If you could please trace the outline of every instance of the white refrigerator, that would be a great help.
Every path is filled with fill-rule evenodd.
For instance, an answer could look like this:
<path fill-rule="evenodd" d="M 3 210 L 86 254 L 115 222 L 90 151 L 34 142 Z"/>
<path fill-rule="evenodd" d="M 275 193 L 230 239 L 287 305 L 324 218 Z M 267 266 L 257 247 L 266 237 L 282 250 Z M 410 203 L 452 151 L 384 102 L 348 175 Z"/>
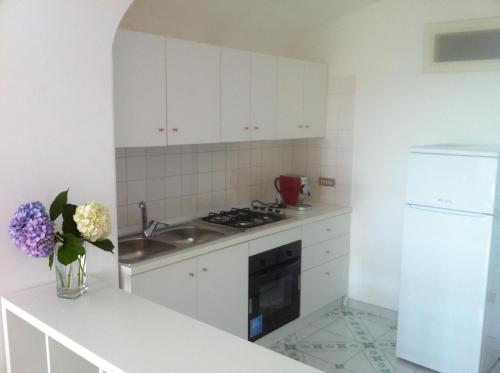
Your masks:
<path fill-rule="evenodd" d="M 500 174 L 499 161 L 500 147 L 443 145 L 410 148 L 404 223 L 397 347 L 397 356 L 428 368 L 445 373 L 489 373 L 493 366 L 500 370 L 500 240 Z"/>

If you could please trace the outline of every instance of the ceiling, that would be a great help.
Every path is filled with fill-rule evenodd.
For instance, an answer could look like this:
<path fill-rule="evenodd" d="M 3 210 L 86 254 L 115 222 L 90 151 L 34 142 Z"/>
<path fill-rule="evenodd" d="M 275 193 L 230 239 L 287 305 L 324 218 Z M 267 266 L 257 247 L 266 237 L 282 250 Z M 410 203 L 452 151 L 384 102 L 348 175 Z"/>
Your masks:
<path fill-rule="evenodd" d="M 268 53 L 287 54 L 297 43 L 305 33 L 332 18 L 340 16 L 360 7 L 373 3 L 376 0 L 135 0 L 125 16 L 120 27 L 163 35 Z"/>

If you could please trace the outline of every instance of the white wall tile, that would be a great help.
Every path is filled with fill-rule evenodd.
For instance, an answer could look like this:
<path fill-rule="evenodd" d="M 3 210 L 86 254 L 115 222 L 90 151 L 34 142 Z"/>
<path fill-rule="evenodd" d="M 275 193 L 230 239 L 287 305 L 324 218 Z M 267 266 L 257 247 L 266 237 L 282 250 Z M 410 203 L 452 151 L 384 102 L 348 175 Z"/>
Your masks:
<path fill-rule="evenodd" d="M 251 166 L 261 166 L 262 164 L 262 149 L 260 148 L 256 149 L 252 149 L 250 155 L 251 153 L 251 163 L 250 161 Z"/>
<path fill-rule="evenodd" d="M 354 94 L 329 94 L 328 97 L 328 112 L 340 113 L 353 112 L 354 108 Z"/>
<path fill-rule="evenodd" d="M 212 191 L 212 175 L 211 171 L 206 173 L 202 173 L 198 174 L 198 193 L 207 193 Z"/>
<path fill-rule="evenodd" d="M 335 76 L 329 76 L 328 91 L 330 93 L 355 93 L 355 75 L 335 75 Z"/>
<path fill-rule="evenodd" d="M 126 167 L 127 161 L 126 163 L 126 158 L 117 158 L 115 163 L 116 169 L 116 181 L 119 182 L 125 181 L 127 180 Z"/>
<path fill-rule="evenodd" d="M 148 147 L 144 150 L 146 150 L 146 155 L 163 155 L 165 152 L 165 147 Z"/>
<path fill-rule="evenodd" d="M 161 153 L 161 155 L 151 155 L 146 157 L 146 178 L 154 178 L 163 177 L 164 175 L 164 157 Z"/>
<path fill-rule="evenodd" d="M 181 175 L 182 169 L 181 159 L 181 155 L 179 154 L 166 154 L 164 160 L 165 172 L 165 176 L 174 176 Z"/>
<path fill-rule="evenodd" d="M 226 152 L 226 169 L 237 169 L 238 167 L 238 151 L 234 150 L 229 150 L 227 151 Z"/>
<path fill-rule="evenodd" d="M 183 174 L 181 183 L 182 187 L 182 195 L 184 196 L 197 194 L 198 190 L 198 175 L 196 174 L 192 174 L 190 175 L 184 175 Z"/>
<path fill-rule="evenodd" d="M 181 154 L 181 171 L 182 175 L 188 175 L 193 174 L 198 172 L 198 158 L 197 153 L 190 152 L 192 153 L 185 153 Z"/>
<path fill-rule="evenodd" d="M 211 172 L 212 170 L 212 153 L 210 152 L 201 152 L 199 153 L 198 154 L 198 172 L 202 173 L 207 172 Z"/>
<path fill-rule="evenodd" d="M 147 203 L 148 219 L 152 220 L 161 221 L 165 219 L 165 201 L 163 198 L 162 200 L 158 200 L 149 202 Z"/>
<path fill-rule="evenodd" d="M 126 156 L 129 157 L 145 156 L 146 153 L 145 148 L 141 147 L 136 147 L 132 148 L 126 148 Z"/>
<path fill-rule="evenodd" d="M 141 215 L 140 210 L 137 204 L 127 205 L 127 225 L 130 226 L 140 226 L 141 222 Z"/>
<path fill-rule="evenodd" d="M 226 169 L 226 152 L 224 151 L 216 151 L 212 153 L 212 167 L 213 171 L 222 171 Z"/>
<path fill-rule="evenodd" d="M 181 145 L 171 145 L 166 147 L 165 148 L 165 154 L 178 154 L 182 153 L 183 146 Z"/>
<path fill-rule="evenodd" d="M 198 199 L 197 201 L 197 196 L 185 196 L 187 197 L 183 197 L 180 199 L 181 203 L 181 215 L 184 216 L 190 216 L 196 213 L 197 211 L 197 205 Z"/>
<path fill-rule="evenodd" d="M 167 198 L 165 201 L 165 217 L 168 218 L 176 217 L 181 215 L 181 199 L 179 198 Z"/>
<path fill-rule="evenodd" d="M 146 182 L 146 198 L 147 202 L 154 201 L 165 199 L 165 179 L 163 178 L 158 178 L 154 179 L 147 179 Z M 148 206 L 149 208 L 149 203 Z"/>
<path fill-rule="evenodd" d="M 126 148 L 115 148 L 115 157 L 118 158 L 122 158 L 126 157 Z"/>
<path fill-rule="evenodd" d="M 141 201 L 144 201 L 146 198 L 146 188 L 145 181 L 144 179 L 142 180 L 127 181 L 127 203 L 130 204 L 137 204 Z"/>
<path fill-rule="evenodd" d="M 351 168 L 352 166 L 352 150 L 350 149 L 338 149 L 337 152 L 337 165 L 343 167 L 347 167 Z"/>
<path fill-rule="evenodd" d="M 240 187 L 250 186 L 251 184 L 251 168 L 247 167 L 249 168 L 240 168 L 238 171 L 238 183 Z"/>
<path fill-rule="evenodd" d="M 238 167 L 241 168 L 250 167 L 251 162 L 250 155 L 250 150 L 248 149 L 240 149 L 238 153 Z"/>
<path fill-rule="evenodd" d="M 229 189 L 238 187 L 238 171 L 237 169 L 233 169 L 231 170 L 226 170 L 226 188 Z"/>
<path fill-rule="evenodd" d="M 351 130 L 339 130 L 338 133 L 338 142 L 337 147 L 343 149 L 351 149 L 353 145 L 353 131 Z"/>
<path fill-rule="evenodd" d="M 226 171 L 216 171 L 212 173 L 212 190 L 216 191 L 219 190 L 224 190 L 226 187 Z"/>
<path fill-rule="evenodd" d="M 146 175 L 146 161 L 144 156 L 139 157 L 127 157 L 126 162 L 126 173 L 128 181 L 134 180 L 145 179 Z"/>
<path fill-rule="evenodd" d="M 224 208 L 226 206 L 225 201 L 225 191 L 216 191 L 212 192 L 212 209 L 217 210 Z"/>
<path fill-rule="evenodd" d="M 127 183 L 125 182 L 118 182 L 117 185 L 117 205 L 126 205 L 127 203 Z"/>
<path fill-rule="evenodd" d="M 181 192 L 182 188 L 181 181 L 182 181 L 181 176 L 173 176 L 171 177 L 166 177 L 165 180 L 165 198 L 179 197 L 182 193 Z"/>
<path fill-rule="evenodd" d="M 199 214 L 200 213 L 207 213 L 211 210 L 212 200 L 212 194 L 210 193 L 201 193 L 203 194 L 198 194 L 198 201 L 197 206 Z"/>

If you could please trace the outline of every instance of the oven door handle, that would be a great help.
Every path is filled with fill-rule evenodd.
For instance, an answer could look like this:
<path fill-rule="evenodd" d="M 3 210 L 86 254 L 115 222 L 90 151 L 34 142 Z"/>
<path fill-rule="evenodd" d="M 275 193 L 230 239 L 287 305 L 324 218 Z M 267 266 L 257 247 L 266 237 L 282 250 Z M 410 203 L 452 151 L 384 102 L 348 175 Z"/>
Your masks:
<path fill-rule="evenodd" d="M 268 276 L 274 272 L 278 269 L 279 269 L 279 271 L 288 273 L 292 271 L 295 266 L 300 265 L 300 258 L 295 258 L 287 262 L 277 264 L 265 269 L 260 270 L 250 274 L 249 276 L 254 279 L 258 279 L 263 277 Z"/>

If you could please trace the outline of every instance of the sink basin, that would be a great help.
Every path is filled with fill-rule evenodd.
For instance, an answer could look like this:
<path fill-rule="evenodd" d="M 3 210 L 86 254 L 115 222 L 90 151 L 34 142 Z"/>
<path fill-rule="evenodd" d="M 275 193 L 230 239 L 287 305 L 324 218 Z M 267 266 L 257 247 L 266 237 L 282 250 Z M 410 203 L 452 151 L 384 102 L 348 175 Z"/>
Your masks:
<path fill-rule="evenodd" d="M 174 245 L 164 242 L 160 242 L 153 239 L 148 239 L 141 235 L 139 236 L 127 237 L 120 239 L 118 244 L 119 248 L 119 261 L 122 263 L 129 264 L 134 263 L 161 255 L 165 253 L 177 249 Z"/>
<path fill-rule="evenodd" d="M 154 235 L 153 239 L 159 241 L 172 244 L 177 247 L 182 246 L 190 246 L 211 241 L 219 238 L 225 236 L 225 233 L 210 229 L 193 225 L 183 225 L 185 226 L 174 227 L 156 234 Z"/>

